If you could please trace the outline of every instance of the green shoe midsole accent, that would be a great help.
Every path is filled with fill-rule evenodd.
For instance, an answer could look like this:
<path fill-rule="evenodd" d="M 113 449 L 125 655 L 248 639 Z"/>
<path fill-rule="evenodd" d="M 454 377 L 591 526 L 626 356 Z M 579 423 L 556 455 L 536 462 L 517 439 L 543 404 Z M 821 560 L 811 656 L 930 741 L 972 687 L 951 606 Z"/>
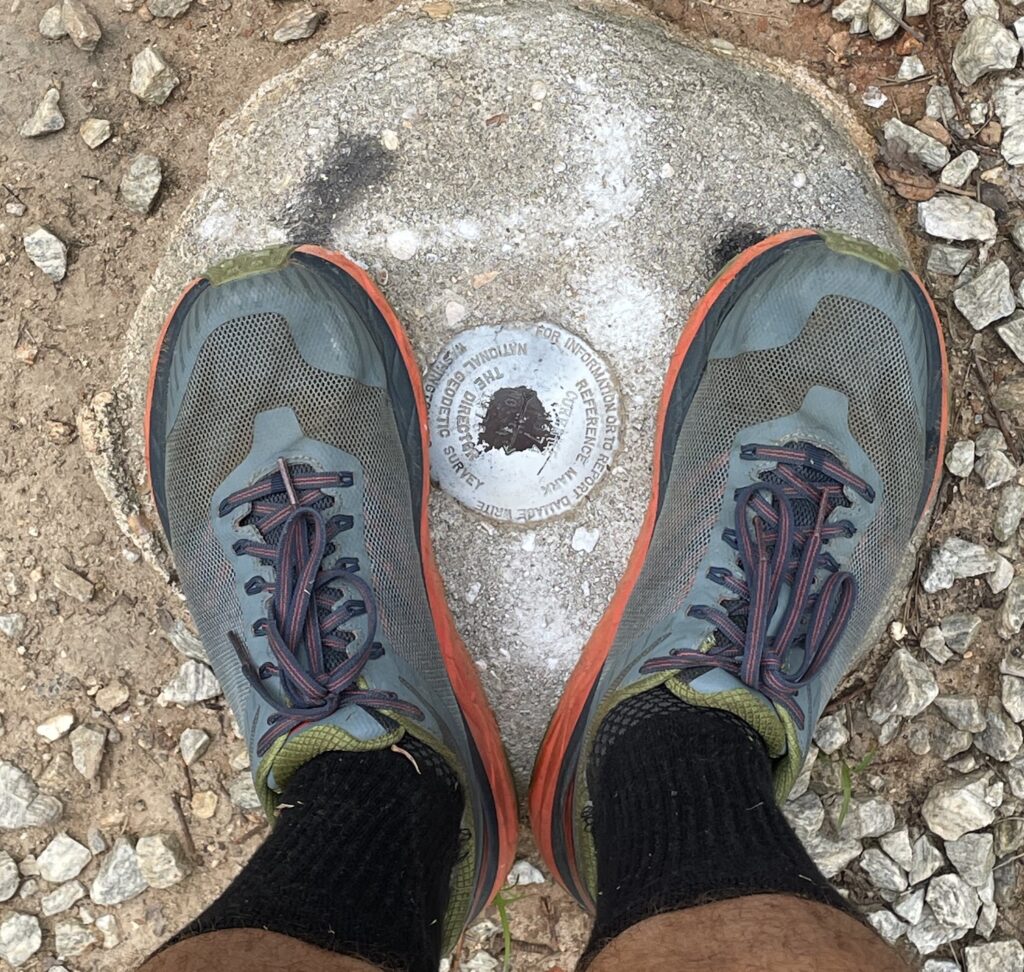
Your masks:
<path fill-rule="evenodd" d="M 269 819 L 273 822 L 277 815 L 277 805 L 280 795 L 295 772 L 301 767 L 317 756 L 327 752 L 367 752 L 386 749 L 398 742 L 406 731 L 400 727 L 370 742 L 358 739 L 338 727 L 328 724 L 320 724 L 278 739 L 264 755 L 254 776 L 255 788 Z M 271 771 L 274 777 L 274 786 L 270 786 Z"/>
<path fill-rule="evenodd" d="M 853 238 L 832 230 L 819 230 L 819 235 L 828 247 L 835 252 L 860 258 L 892 272 L 900 272 L 904 266 L 897 256 L 886 251 L 864 240 Z"/>
<path fill-rule="evenodd" d="M 785 729 L 781 721 L 776 707 L 747 688 L 738 688 L 716 693 L 703 693 L 694 689 L 678 677 L 673 677 L 665 683 L 667 689 L 684 702 L 693 705 L 720 709 L 732 713 L 746 722 L 764 739 L 770 759 L 777 759 L 785 755 L 787 742 Z"/>
<path fill-rule="evenodd" d="M 214 286 L 255 274 L 282 267 L 295 249 L 293 244 L 283 244 L 252 252 L 243 253 L 228 259 L 207 269 L 204 275 Z"/>

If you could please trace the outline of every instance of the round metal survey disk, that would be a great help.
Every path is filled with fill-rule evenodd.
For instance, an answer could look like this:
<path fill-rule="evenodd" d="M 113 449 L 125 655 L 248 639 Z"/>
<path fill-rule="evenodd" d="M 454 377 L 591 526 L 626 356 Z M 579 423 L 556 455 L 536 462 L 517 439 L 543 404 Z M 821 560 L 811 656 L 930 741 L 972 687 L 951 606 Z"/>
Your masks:
<path fill-rule="evenodd" d="M 608 366 L 584 340 L 553 324 L 540 323 L 534 325 L 477 327 L 458 334 L 446 346 L 427 373 L 424 386 L 429 399 L 432 474 L 443 489 L 470 509 L 497 520 L 530 523 L 568 512 L 596 486 L 609 467 L 618 441 L 620 423 L 618 395 Z"/>

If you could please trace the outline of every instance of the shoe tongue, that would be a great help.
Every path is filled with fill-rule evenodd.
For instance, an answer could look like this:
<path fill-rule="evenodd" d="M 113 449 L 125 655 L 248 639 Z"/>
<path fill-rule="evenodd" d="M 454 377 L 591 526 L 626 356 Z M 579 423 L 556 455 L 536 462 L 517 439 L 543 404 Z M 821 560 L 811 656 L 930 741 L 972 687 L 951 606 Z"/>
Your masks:
<path fill-rule="evenodd" d="M 255 775 L 255 785 L 264 807 L 272 807 L 296 770 L 317 756 L 331 751 L 362 752 L 387 749 L 401 739 L 406 731 L 399 724 L 389 730 L 360 710 L 376 727 L 376 733 L 364 735 L 365 727 L 360 724 L 356 734 L 332 722 L 324 722 L 294 731 L 278 740 L 263 757 Z"/>
<path fill-rule="evenodd" d="M 764 740 L 770 758 L 777 759 L 785 755 L 788 747 L 786 727 L 775 706 L 764 696 L 752 689 L 732 674 L 719 669 L 711 669 L 691 680 L 685 680 L 676 675 L 664 684 L 676 696 L 689 704 L 717 708 L 731 713 L 747 722 Z"/>

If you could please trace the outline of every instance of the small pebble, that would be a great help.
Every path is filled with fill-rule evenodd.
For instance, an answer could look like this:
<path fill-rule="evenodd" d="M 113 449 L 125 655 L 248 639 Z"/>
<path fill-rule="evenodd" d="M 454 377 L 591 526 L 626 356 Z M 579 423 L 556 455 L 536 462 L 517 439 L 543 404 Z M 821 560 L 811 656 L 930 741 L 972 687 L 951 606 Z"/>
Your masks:
<path fill-rule="evenodd" d="M 67 268 L 67 248 L 63 242 L 51 232 L 42 227 L 33 227 L 23 238 L 24 248 L 31 261 L 55 283 L 64 279 Z"/>
<path fill-rule="evenodd" d="M 302 4 L 290 10 L 283 19 L 278 22 L 273 33 L 273 40 L 278 43 L 288 43 L 308 38 L 315 32 L 323 18 L 323 12 L 315 9 L 307 4 Z"/>
<path fill-rule="evenodd" d="M 49 88 L 45 94 L 32 117 L 26 121 L 20 130 L 21 135 L 28 137 L 36 137 L 64 129 L 65 119 L 59 108 L 60 92 L 55 88 Z"/>
<path fill-rule="evenodd" d="M 79 130 L 80 136 L 88 147 L 95 149 L 111 138 L 112 129 L 111 124 L 107 119 L 91 118 L 84 119 Z"/>

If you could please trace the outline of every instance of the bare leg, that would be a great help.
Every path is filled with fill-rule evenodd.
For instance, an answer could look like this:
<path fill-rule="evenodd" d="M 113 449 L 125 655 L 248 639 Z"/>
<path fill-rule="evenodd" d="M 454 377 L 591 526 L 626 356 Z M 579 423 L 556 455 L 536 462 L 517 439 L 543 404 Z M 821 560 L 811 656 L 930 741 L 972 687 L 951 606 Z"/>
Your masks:
<path fill-rule="evenodd" d="M 786 895 L 754 895 L 657 915 L 630 927 L 612 941 L 593 959 L 588 972 L 793 972 L 909 972 L 909 965 L 873 931 L 850 915 L 827 905 Z"/>
<path fill-rule="evenodd" d="M 258 929 L 229 929 L 189 938 L 164 950 L 149 960 L 138 972 L 375 972 L 375 967 L 353 958 L 318 948 L 305 942 L 276 933 Z"/>

